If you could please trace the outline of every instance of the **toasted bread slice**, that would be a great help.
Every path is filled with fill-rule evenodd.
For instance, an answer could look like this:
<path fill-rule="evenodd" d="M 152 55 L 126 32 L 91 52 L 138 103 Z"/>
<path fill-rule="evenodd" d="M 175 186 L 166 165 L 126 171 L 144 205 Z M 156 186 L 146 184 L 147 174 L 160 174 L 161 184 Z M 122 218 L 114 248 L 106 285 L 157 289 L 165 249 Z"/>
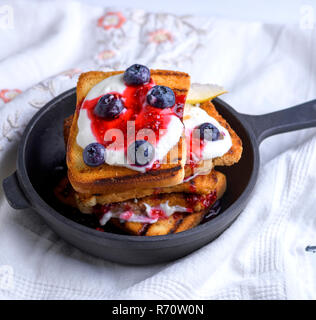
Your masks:
<path fill-rule="evenodd" d="M 183 137 L 181 137 L 178 144 L 171 149 L 167 155 L 166 163 L 162 163 L 158 170 L 150 170 L 144 173 L 132 170 L 126 167 L 112 166 L 105 164 L 95 168 L 87 166 L 83 161 L 82 156 L 83 149 L 76 143 L 76 139 L 78 131 L 77 121 L 79 112 L 75 112 L 69 134 L 67 146 L 67 155 L 68 177 L 73 187 L 77 192 L 86 193 L 105 193 L 122 191 L 130 189 L 136 186 L 145 188 L 171 186 L 182 182 L 184 175 L 184 167 L 186 159 L 185 144 Z M 190 86 L 190 78 L 188 74 L 180 72 L 161 70 L 151 70 L 151 76 L 157 85 L 164 85 L 169 87 L 177 94 L 186 96 Z M 77 88 L 77 108 L 79 108 L 86 95 L 92 87 L 107 77 L 118 74 L 124 71 L 118 71 L 116 72 L 89 72 L 81 74 L 78 81 Z"/>
<path fill-rule="evenodd" d="M 117 227 L 129 234 L 136 235 L 155 236 L 181 232 L 192 228 L 198 225 L 214 203 L 214 202 L 222 197 L 226 189 L 226 180 L 224 175 L 224 179 L 220 179 L 211 193 L 207 195 L 201 195 L 196 197 L 196 203 L 193 207 L 193 212 L 176 212 L 167 218 L 165 219 L 160 219 L 156 222 L 152 224 L 141 223 L 137 222 L 125 222 L 118 219 L 111 219 L 110 222 Z M 185 207 L 191 204 L 191 201 L 188 201 L 188 195 L 190 198 L 193 194 L 177 193 L 173 193 L 161 195 L 160 199 L 155 200 L 155 196 L 152 196 L 141 199 L 143 202 L 155 205 L 155 201 L 159 201 L 156 203 L 163 203 L 168 201 L 170 205 L 177 205 Z M 210 199 L 209 201 L 205 201 L 206 197 Z"/>
<path fill-rule="evenodd" d="M 201 211 L 189 213 L 183 213 L 179 212 L 172 215 L 167 219 L 162 219 L 153 224 L 149 224 L 130 222 L 121 222 L 117 219 L 111 219 L 111 224 L 120 229 L 131 235 L 144 236 L 152 236 L 165 235 L 169 234 L 182 232 L 190 229 L 200 224 L 203 218 L 208 211 L 207 209 Z"/>
<path fill-rule="evenodd" d="M 201 195 L 193 193 L 186 193 L 182 192 L 147 196 L 141 199 L 124 201 L 116 204 L 111 204 L 111 208 L 123 208 L 127 207 L 136 213 L 144 211 L 145 204 L 154 207 L 166 203 L 171 207 L 178 206 L 186 208 L 190 208 L 190 212 L 176 212 L 164 219 L 160 219 L 156 222 L 151 224 L 147 223 L 133 222 L 122 222 L 117 218 L 113 218 L 108 222 L 132 235 L 145 235 L 149 236 L 160 235 L 175 233 L 187 230 L 199 224 L 214 202 L 222 197 L 226 189 L 226 177 L 222 174 L 214 171 L 218 178 L 212 185 L 212 189 L 207 195 Z M 84 213 L 92 213 L 94 207 L 82 207 L 75 199 L 75 193 L 67 177 L 64 177 L 54 190 L 57 199 L 66 205 L 77 208 Z"/>
<path fill-rule="evenodd" d="M 141 198 L 152 195 L 156 195 L 168 193 L 194 193 L 203 195 L 208 194 L 213 190 L 214 190 L 217 184 L 222 184 L 223 180 L 225 180 L 225 176 L 221 173 L 217 171 L 213 170 L 207 175 L 203 175 L 197 176 L 189 181 L 184 183 L 179 184 L 174 186 L 161 188 L 136 188 L 129 190 L 117 193 L 104 194 L 100 195 L 96 195 L 77 193 L 75 195 L 78 204 L 85 212 L 89 212 L 89 207 L 92 207 L 97 204 L 102 204 L 100 205 L 108 204 L 116 202 L 120 202 L 136 198 Z"/>

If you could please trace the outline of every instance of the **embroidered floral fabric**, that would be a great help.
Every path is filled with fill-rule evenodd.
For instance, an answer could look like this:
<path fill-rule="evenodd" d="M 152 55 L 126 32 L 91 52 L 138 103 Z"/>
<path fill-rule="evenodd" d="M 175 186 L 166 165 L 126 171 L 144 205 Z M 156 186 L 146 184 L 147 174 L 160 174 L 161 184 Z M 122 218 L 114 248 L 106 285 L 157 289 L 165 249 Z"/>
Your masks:
<path fill-rule="evenodd" d="M 18 139 L 26 123 L 37 109 L 41 108 L 46 102 L 67 89 L 75 86 L 80 73 L 89 70 L 118 70 L 123 69 L 136 62 L 145 64 L 153 68 L 179 69 L 190 71 L 193 56 L 198 54 L 202 47 L 203 37 L 206 43 L 207 26 L 197 26 L 192 23 L 192 17 L 188 16 L 180 17 L 168 14 L 157 14 L 147 13 L 141 10 L 134 10 L 114 11 L 110 9 L 91 20 L 89 31 L 91 35 L 89 44 L 92 48 L 88 53 L 88 57 L 82 61 L 75 67 L 62 72 L 33 86 L 24 95 L 23 102 L 24 106 L 18 107 L 16 111 L 11 110 L 6 116 L 6 121 L 1 123 L 2 129 L 0 136 L 0 151 L 8 141 Z M 24 88 L 0 87 L 0 105 L 9 102 L 22 92 Z M 20 119 L 21 110 L 28 115 L 26 119 Z M 0 81 L 0 85 L 5 86 L 5 80 Z M 31 107 L 30 112 L 25 112 L 25 108 Z M 49 65 L 49 60 L 44 62 Z"/>

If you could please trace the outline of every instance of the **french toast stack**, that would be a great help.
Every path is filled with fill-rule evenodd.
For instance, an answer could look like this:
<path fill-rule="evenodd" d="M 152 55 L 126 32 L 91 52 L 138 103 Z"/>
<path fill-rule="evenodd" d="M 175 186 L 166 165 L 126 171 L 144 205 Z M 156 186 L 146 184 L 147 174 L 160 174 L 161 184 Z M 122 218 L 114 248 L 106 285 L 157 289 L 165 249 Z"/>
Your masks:
<path fill-rule="evenodd" d="M 108 223 L 130 234 L 152 236 L 181 232 L 194 227 L 199 224 L 215 202 L 222 197 L 226 189 L 226 179 L 225 175 L 215 170 L 214 166 L 231 165 L 239 161 L 242 151 L 242 143 L 239 137 L 217 111 L 211 101 L 205 101 L 197 105 L 191 106 L 184 103 L 190 88 L 190 77 L 187 73 L 164 70 L 150 70 L 150 82 L 157 87 L 163 88 L 167 87 L 172 90 L 176 98 L 177 111 L 172 107 L 173 111 L 183 123 L 191 116 L 186 113 L 186 108 L 199 108 L 203 110 L 223 127 L 231 139 L 231 147 L 223 155 L 208 159 L 192 159 L 189 152 L 190 148 L 185 127 L 176 144 L 170 145 L 163 159 L 156 160 L 143 170 L 132 166 L 103 163 L 96 166 L 87 165 L 83 155 L 85 151 L 78 143 L 78 132 L 82 126 L 80 118 L 80 111 L 85 101 L 90 101 L 92 89 L 106 83 L 105 79 L 114 79 L 113 76 L 123 77 L 127 83 L 124 71 L 112 72 L 89 72 L 81 74 L 77 86 L 77 105 L 76 112 L 64 121 L 64 134 L 67 157 L 68 176 L 61 181 L 54 191 L 56 196 L 60 201 L 78 209 L 83 213 L 97 215 L 101 227 Z M 159 111 L 158 119 L 166 114 L 167 108 L 158 107 Z M 103 121 L 118 121 L 127 114 L 123 112 L 115 119 Z M 147 101 L 151 101 L 148 97 L 153 87 L 147 92 Z M 157 104 L 157 100 L 152 99 L 153 103 Z M 149 149 L 144 149 L 147 156 Z M 146 111 L 152 118 L 151 112 Z M 157 143 L 155 150 L 160 147 Z"/>

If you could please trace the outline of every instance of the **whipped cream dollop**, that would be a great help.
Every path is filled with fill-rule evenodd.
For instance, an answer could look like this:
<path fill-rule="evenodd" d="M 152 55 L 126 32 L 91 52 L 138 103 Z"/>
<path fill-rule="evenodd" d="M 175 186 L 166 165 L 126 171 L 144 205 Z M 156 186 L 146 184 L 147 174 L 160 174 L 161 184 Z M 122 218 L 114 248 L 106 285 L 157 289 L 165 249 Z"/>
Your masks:
<path fill-rule="evenodd" d="M 126 88 L 126 86 L 123 79 L 123 73 L 115 75 L 114 75 L 107 78 L 98 83 L 92 88 L 90 90 L 86 96 L 85 100 L 91 100 L 97 98 L 106 94 L 107 93 L 112 92 L 116 92 L 123 93 L 123 92 Z"/>
<path fill-rule="evenodd" d="M 218 121 L 212 117 L 204 110 L 199 107 L 199 103 L 195 105 L 187 104 L 185 106 L 183 120 L 186 132 L 186 135 L 190 134 L 193 130 L 197 128 L 202 124 L 207 122 L 212 124 L 220 131 L 221 137 L 219 140 L 213 141 L 204 140 L 203 146 L 200 151 L 200 154 L 192 154 L 193 158 L 197 161 L 202 160 L 207 160 L 223 156 L 227 152 L 228 152 L 232 145 L 232 141 L 229 133 L 226 128 L 220 125 Z M 189 148 L 186 149 L 190 152 Z"/>
<path fill-rule="evenodd" d="M 184 128 L 183 124 L 179 118 L 175 115 L 171 115 L 167 128 L 159 138 L 155 146 L 155 155 L 151 162 L 145 166 L 136 166 L 128 163 L 124 148 L 111 147 L 111 146 L 106 149 L 105 158 L 105 163 L 110 165 L 126 167 L 137 171 L 144 172 L 151 167 L 155 161 L 162 161 L 171 149 L 178 143 Z M 87 101 L 95 99 L 111 92 L 116 92 L 122 95 L 126 88 L 123 78 L 123 74 L 118 74 L 107 78 L 95 85 L 88 93 L 82 105 Z M 77 144 L 83 149 L 92 142 L 97 142 L 97 138 L 95 137 L 91 128 L 91 120 L 88 115 L 88 111 L 84 108 L 80 108 L 77 124 L 78 124 L 78 133 L 76 139 Z"/>

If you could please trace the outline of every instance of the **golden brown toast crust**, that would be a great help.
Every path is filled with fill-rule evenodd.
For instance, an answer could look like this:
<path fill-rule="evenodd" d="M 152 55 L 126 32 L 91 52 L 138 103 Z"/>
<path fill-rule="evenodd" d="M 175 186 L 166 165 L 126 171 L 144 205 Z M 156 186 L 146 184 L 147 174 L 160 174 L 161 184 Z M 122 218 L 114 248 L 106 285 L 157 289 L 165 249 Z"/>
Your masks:
<path fill-rule="evenodd" d="M 77 124 L 78 112 L 75 112 L 70 130 L 67 148 L 67 155 L 68 177 L 75 190 L 82 193 L 102 193 L 116 192 L 130 189 L 136 186 L 145 188 L 154 187 L 161 187 L 175 185 L 181 182 L 184 176 L 184 166 L 186 158 L 185 145 L 183 137 L 181 137 L 178 144 L 167 154 L 167 163 L 161 164 L 160 168 L 156 170 L 151 170 L 143 173 L 126 168 L 104 164 L 96 168 L 89 167 L 83 162 L 82 155 L 82 149 L 76 142 L 78 130 Z M 190 86 L 190 79 L 189 75 L 185 73 L 165 70 L 151 70 L 151 76 L 157 85 L 167 85 L 178 94 L 186 95 Z M 124 71 L 108 72 L 100 72 L 92 71 L 80 75 L 77 86 L 77 109 L 89 91 L 92 87 L 107 77 L 118 74 Z"/>
<path fill-rule="evenodd" d="M 213 170 L 207 175 L 202 175 L 198 176 L 187 182 L 179 184 L 175 186 L 168 187 L 162 188 L 151 188 L 145 189 L 141 188 L 137 188 L 123 192 L 107 194 L 98 195 L 84 194 L 76 193 L 77 202 L 81 204 L 81 206 L 86 206 L 90 207 L 99 204 L 103 205 L 112 203 L 125 201 L 130 199 L 146 197 L 152 195 L 156 195 L 168 193 L 179 193 L 183 192 L 185 193 L 208 194 L 215 189 L 217 184 L 223 185 L 226 180 L 224 175 L 217 171 Z"/>
<path fill-rule="evenodd" d="M 212 170 L 211 174 L 207 176 L 202 176 L 205 184 L 207 184 L 206 188 L 208 189 L 208 193 L 198 193 L 196 189 L 189 188 L 188 191 L 159 194 L 154 193 L 148 196 L 142 198 L 138 198 L 136 203 L 139 208 L 144 202 L 152 206 L 156 206 L 164 202 L 169 201 L 169 205 L 179 205 L 185 207 L 189 206 L 185 194 L 190 194 L 200 196 L 205 196 L 213 192 L 216 192 L 217 198 L 221 198 L 226 189 L 226 176 L 218 171 Z M 79 203 L 76 200 L 77 193 L 72 187 L 67 177 L 64 177 L 54 189 L 54 193 L 59 201 L 70 206 L 81 209 L 81 207 L 86 206 L 85 210 L 81 211 L 84 213 L 91 213 L 94 206 L 98 204 L 103 205 L 103 203 L 90 200 L 89 195 L 87 195 L 86 202 Z M 194 211 L 199 211 L 204 208 L 201 207 L 199 201 L 193 207 Z M 119 203 L 134 204 L 134 199 L 128 199 Z M 82 195 L 82 200 L 84 200 L 84 195 Z"/>

